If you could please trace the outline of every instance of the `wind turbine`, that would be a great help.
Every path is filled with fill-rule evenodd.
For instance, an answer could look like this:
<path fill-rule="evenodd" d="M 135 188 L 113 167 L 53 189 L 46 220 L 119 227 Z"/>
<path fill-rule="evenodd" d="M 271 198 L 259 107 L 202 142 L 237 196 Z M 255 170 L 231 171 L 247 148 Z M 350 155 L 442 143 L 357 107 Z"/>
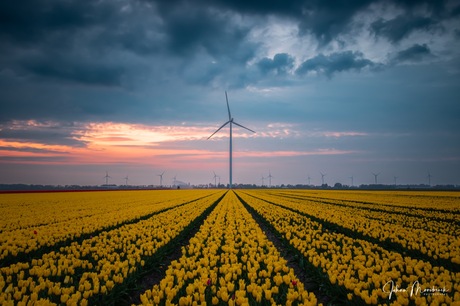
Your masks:
<path fill-rule="evenodd" d="M 234 124 L 245 129 L 254 133 L 256 132 L 235 122 L 231 115 L 228 101 L 227 92 L 225 91 L 226 100 L 228 112 L 229 120 L 226 122 L 218 129 L 211 135 L 207 138 L 209 139 L 215 134 L 228 124 L 229 124 L 229 136 L 230 134 L 229 141 L 229 188 L 232 189 L 232 125 Z"/>
<path fill-rule="evenodd" d="M 218 177 L 214 171 L 213 170 L 215 183 L 214 187 L 216 188 L 217 186 L 217 180 L 216 182 L 217 177 Z"/>
<path fill-rule="evenodd" d="M 394 176 L 394 186 L 398 185 L 396 183 L 396 181 L 398 177 L 396 176 Z"/>
<path fill-rule="evenodd" d="M 431 180 L 432 176 L 429 171 L 427 176 L 428 180 L 428 184 L 431 188 Z"/>
<path fill-rule="evenodd" d="M 308 185 L 312 185 L 310 184 L 311 178 L 310 176 L 309 176 L 307 177 L 308 183 Z"/>
<path fill-rule="evenodd" d="M 267 177 L 269 180 L 269 188 L 271 188 L 271 179 L 273 176 L 272 177 L 271 173 L 269 169 L 269 176 Z"/>
<path fill-rule="evenodd" d="M 125 180 L 125 185 L 128 185 L 128 179 L 129 181 L 128 175 L 124 178 Z"/>
<path fill-rule="evenodd" d="M 351 185 L 353 188 L 354 184 L 353 186 L 353 181 L 354 177 L 352 176 L 348 178 L 352 179 L 351 180 Z"/>
<path fill-rule="evenodd" d="M 177 173 L 173 178 L 173 186 L 175 186 L 177 182 Z"/>
<path fill-rule="evenodd" d="M 106 180 L 106 185 L 108 185 L 108 179 L 111 178 L 108 174 L 108 171 L 106 171 L 106 176 L 104 177 Z"/>
<path fill-rule="evenodd" d="M 324 174 L 320 172 L 320 173 L 322 177 L 322 185 L 324 185 L 324 176 L 325 178 L 326 174 Z"/>
<path fill-rule="evenodd" d="M 160 178 L 160 187 L 162 187 L 163 174 L 166 172 L 164 170 L 163 173 L 158 175 Z"/>
<path fill-rule="evenodd" d="M 377 177 L 380 173 L 380 172 L 376 174 L 375 173 L 371 173 L 374 175 L 375 179 L 375 184 L 377 184 Z"/>

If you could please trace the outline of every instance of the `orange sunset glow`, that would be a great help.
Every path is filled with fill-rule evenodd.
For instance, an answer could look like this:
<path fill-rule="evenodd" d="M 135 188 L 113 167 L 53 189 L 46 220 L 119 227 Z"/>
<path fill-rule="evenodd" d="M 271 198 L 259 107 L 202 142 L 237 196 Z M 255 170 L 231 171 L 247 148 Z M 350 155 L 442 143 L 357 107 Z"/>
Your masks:
<path fill-rule="evenodd" d="M 92 123 L 77 123 L 70 125 L 67 138 L 79 144 L 60 145 L 43 142 L 34 142 L 7 140 L 0 140 L 0 153 L 3 160 L 22 164 L 37 165 L 105 165 L 110 168 L 115 164 L 148 165 L 152 170 L 156 168 L 169 169 L 202 169 L 202 163 L 207 163 L 211 168 L 226 170 L 228 159 L 228 131 L 224 130 L 211 139 L 207 139 L 215 127 L 205 126 L 188 126 L 184 124 L 172 126 L 154 126 L 150 125 L 107 122 L 96 122 Z M 274 148 L 269 151 L 245 148 L 234 151 L 234 158 L 243 165 L 250 166 L 252 161 L 258 163 L 260 158 L 269 159 L 309 156 L 321 156 L 354 154 L 358 151 L 329 148 L 321 148 L 314 150 L 286 150 Z M 236 128 L 234 134 L 237 143 L 249 138 L 272 139 L 294 136 L 298 138 L 300 134 L 295 125 L 275 123 L 260 128 L 257 134 L 247 133 L 242 129 Z M 9 128 L 13 130 L 42 131 L 55 130 L 56 124 L 52 122 L 17 121 Z M 331 137 L 364 136 L 354 132 L 313 132 L 310 137 Z"/>

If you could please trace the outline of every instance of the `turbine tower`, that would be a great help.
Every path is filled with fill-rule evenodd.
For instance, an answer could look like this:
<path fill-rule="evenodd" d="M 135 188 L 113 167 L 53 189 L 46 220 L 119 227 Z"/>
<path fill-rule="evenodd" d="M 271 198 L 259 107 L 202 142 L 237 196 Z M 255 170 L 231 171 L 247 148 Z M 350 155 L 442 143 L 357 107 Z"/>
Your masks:
<path fill-rule="evenodd" d="M 128 184 L 128 179 L 129 181 L 128 175 L 124 178 L 125 182 L 126 187 Z"/>
<path fill-rule="evenodd" d="M 353 186 L 353 181 L 354 177 L 352 176 L 348 178 L 352 179 L 351 180 L 351 185 L 353 188 L 354 184 Z"/>
<path fill-rule="evenodd" d="M 231 115 L 228 101 L 227 92 L 225 91 L 226 100 L 229 120 L 226 122 L 210 136 L 207 138 L 209 139 L 215 134 L 228 124 L 229 124 L 229 136 L 230 134 L 229 141 L 229 188 L 232 189 L 232 125 L 234 124 L 245 129 L 254 133 L 256 132 L 235 122 Z"/>
<path fill-rule="evenodd" d="M 160 187 L 162 187 L 163 175 L 165 172 L 164 170 L 163 173 L 158 175 L 160 178 Z"/>
<path fill-rule="evenodd" d="M 215 183 L 214 187 L 216 188 L 217 186 L 217 177 L 218 177 L 214 171 L 213 170 L 214 176 L 214 178 L 213 176 Z"/>
<path fill-rule="evenodd" d="M 104 177 L 106 180 L 106 185 L 108 185 L 108 179 L 111 178 L 108 174 L 108 171 L 106 171 L 106 176 Z"/>
<path fill-rule="evenodd" d="M 396 182 L 398 177 L 396 176 L 394 176 L 394 184 L 395 188 L 397 184 Z"/>
<path fill-rule="evenodd" d="M 327 175 L 320 172 L 322 179 L 322 185 L 324 185 L 324 177 Z"/>
<path fill-rule="evenodd" d="M 377 176 L 381 173 L 379 172 L 380 173 L 375 174 L 377 173 L 371 173 L 374 175 L 375 179 L 375 184 L 377 184 Z"/>
<path fill-rule="evenodd" d="M 269 174 L 267 178 L 269 179 L 269 188 L 271 188 L 271 179 L 273 176 L 272 177 L 271 173 L 269 169 Z"/>
<path fill-rule="evenodd" d="M 311 178 L 310 176 L 309 176 L 307 177 L 308 183 L 308 185 L 312 185 L 310 184 Z"/>
<path fill-rule="evenodd" d="M 264 185 L 264 179 L 265 179 L 262 174 L 261 178 L 262 184 L 262 188 Z"/>
<path fill-rule="evenodd" d="M 429 171 L 427 176 L 428 180 L 428 184 L 431 188 L 431 180 L 432 176 Z"/>

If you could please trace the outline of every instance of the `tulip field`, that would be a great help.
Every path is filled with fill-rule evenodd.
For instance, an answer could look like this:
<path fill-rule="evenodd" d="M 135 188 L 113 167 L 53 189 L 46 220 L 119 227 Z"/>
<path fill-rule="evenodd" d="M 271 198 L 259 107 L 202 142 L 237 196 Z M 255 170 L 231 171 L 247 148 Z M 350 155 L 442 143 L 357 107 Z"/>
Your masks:
<path fill-rule="evenodd" d="M 198 189 L 194 190 L 159 190 L 20 193 L 0 194 L 0 305 L 349 305 L 460 305 L 460 193 L 437 191 L 351 191 L 280 189 Z"/>

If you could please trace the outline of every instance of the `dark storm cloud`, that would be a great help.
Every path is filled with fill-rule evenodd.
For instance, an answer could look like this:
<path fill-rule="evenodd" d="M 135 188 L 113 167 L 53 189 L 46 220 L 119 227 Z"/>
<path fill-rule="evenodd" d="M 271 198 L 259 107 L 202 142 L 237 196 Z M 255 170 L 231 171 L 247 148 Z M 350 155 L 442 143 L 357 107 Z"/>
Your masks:
<path fill-rule="evenodd" d="M 22 67 L 33 74 L 48 78 L 53 78 L 57 80 L 68 81 L 90 85 L 116 86 L 120 86 L 125 69 L 115 64 L 105 64 L 98 61 L 94 61 L 94 59 L 72 58 L 58 54 L 44 54 L 40 56 L 26 59 L 22 61 Z"/>
<path fill-rule="evenodd" d="M 372 1 L 368 0 L 342 1 L 334 1 L 334 2 L 315 0 L 311 1 L 299 0 L 277 1 L 279 0 L 257 1 L 225 1 L 221 0 L 215 1 L 205 0 L 197 1 L 208 7 L 230 10 L 243 15 L 268 16 L 270 15 L 283 17 L 298 21 L 300 30 L 303 34 L 308 33 L 312 34 L 322 43 L 327 43 L 336 35 L 342 31 L 357 11 L 369 5 Z M 169 1 L 165 5 L 161 2 L 164 7 L 170 8 L 180 3 L 186 3 L 189 1 Z"/>
<path fill-rule="evenodd" d="M 258 46 L 246 39 L 251 27 L 241 25 L 232 19 L 232 14 L 213 10 L 205 6 L 197 6 L 183 2 L 165 7 L 162 2 L 152 4 L 143 2 L 117 2 L 103 1 L 96 4 L 91 1 L 68 1 L 63 4 L 59 1 L 36 1 L 30 6 L 3 3 L 0 10 L 3 18 L 1 22 L 0 36 L 5 42 L 5 48 L 0 49 L 4 56 L 0 64 L 14 71 L 27 72 L 44 77 L 58 78 L 79 83 L 110 86 L 123 86 L 121 79 L 127 73 L 125 80 L 133 77 L 133 72 L 125 54 L 122 61 L 115 57 L 117 53 L 130 52 L 143 61 L 153 57 L 169 58 L 175 61 L 176 68 L 170 72 L 179 72 L 188 65 L 193 65 L 196 54 L 204 52 L 214 59 L 231 61 L 230 65 L 244 65 L 255 56 Z"/>
<path fill-rule="evenodd" d="M 117 2 L 105 1 L 49 1 L 33 0 L 27 4 L 8 1 L 0 4 L 0 35 L 5 45 L 11 48 L 10 54 L 22 48 L 32 51 L 35 58 L 29 59 L 29 54 L 18 53 L 24 68 L 35 74 L 52 77 L 54 76 L 87 84 L 92 82 L 103 85 L 120 86 L 121 73 L 125 72 L 124 63 L 116 63 L 113 68 L 98 62 L 101 57 L 108 58 L 113 50 L 126 50 L 143 57 L 174 54 L 181 58 L 191 56 L 191 61 L 197 52 L 204 52 L 217 59 L 230 59 L 233 63 L 244 67 L 255 55 L 259 46 L 248 42 L 247 37 L 251 27 L 234 20 L 234 16 L 258 16 L 265 17 L 271 15 L 289 19 L 297 22 L 301 35 L 312 34 L 322 46 L 329 43 L 340 34 L 348 31 L 350 22 L 354 16 L 375 1 L 368 0 L 340 1 L 331 2 L 315 0 L 311 1 L 291 0 L 247 1 L 199 0 L 194 2 L 185 0 L 167 1 L 121 1 Z M 430 17 L 420 17 L 403 14 L 392 20 L 376 20 L 371 27 L 376 35 L 386 37 L 393 41 L 398 41 L 416 29 L 426 29 L 435 22 Z M 395 5 L 403 8 L 409 12 L 411 8 L 427 4 L 432 12 L 444 10 L 444 1 L 394 1 Z M 48 60 L 59 53 L 54 63 Z M 182 61 L 180 65 L 188 65 L 187 61 Z M 37 55 L 42 58 L 42 63 L 37 59 Z M 87 62 L 82 58 L 82 54 L 86 56 Z"/>
<path fill-rule="evenodd" d="M 278 75 L 284 74 L 290 70 L 294 67 L 294 58 L 286 53 L 279 53 L 274 56 L 273 59 L 268 58 L 264 58 L 257 63 L 257 65 L 263 74 L 274 73 Z"/>
<path fill-rule="evenodd" d="M 51 123 L 47 122 L 42 123 L 36 122 L 14 121 L 12 122 L 8 122 L 4 124 L 0 124 L 0 138 L 10 141 L 33 142 L 37 142 L 52 145 L 67 145 L 77 147 L 81 147 L 86 144 L 75 137 L 74 132 L 80 128 L 72 123 L 56 122 Z"/>
<path fill-rule="evenodd" d="M 317 1 L 307 2 L 304 12 L 305 12 L 300 20 L 300 34 L 310 33 L 314 35 L 318 41 L 320 45 L 324 45 L 330 42 L 340 34 L 348 32 L 348 27 L 355 14 L 361 10 L 369 6 L 373 1 L 366 0 L 344 1 Z"/>
<path fill-rule="evenodd" d="M 425 17 L 418 16 L 414 16 L 409 14 L 410 15 L 401 15 L 393 19 L 387 21 L 380 19 L 372 23 L 371 27 L 373 31 L 377 36 L 381 36 L 385 37 L 391 41 L 391 42 L 396 43 L 400 41 L 416 30 L 428 30 L 436 23 L 433 19 Z"/>
<path fill-rule="evenodd" d="M 414 44 L 413 46 L 407 49 L 401 51 L 397 53 L 393 60 L 395 62 L 394 63 L 410 61 L 415 62 L 420 61 L 428 57 L 432 57 L 433 56 L 429 48 L 426 44 L 421 45 L 417 44 Z"/>
<path fill-rule="evenodd" d="M 241 30 L 225 26 L 228 22 L 219 17 L 216 13 L 213 13 L 206 10 L 190 7 L 185 9 L 181 8 L 173 11 L 167 16 L 163 16 L 165 23 L 165 31 L 167 35 L 170 49 L 173 52 L 179 54 L 192 54 L 196 52 L 198 48 L 203 47 L 210 55 L 215 56 L 227 52 L 236 42 L 244 39 L 249 29 L 242 31 Z"/>
<path fill-rule="evenodd" d="M 389 21 L 379 20 L 374 23 L 372 28 L 376 35 L 382 35 L 395 41 L 399 40 L 415 29 L 421 29 L 438 22 L 437 18 L 448 16 L 446 1 L 428 0 L 406 0 L 382 1 L 374 0 L 332 1 L 310 0 L 294 0 L 280 1 L 276 0 L 258 1 L 250 1 L 238 0 L 234 1 L 216 0 L 199 0 L 192 3 L 198 7 L 213 8 L 217 10 L 231 11 L 241 15 L 260 16 L 277 16 L 297 21 L 300 35 L 311 34 L 316 38 L 320 46 L 324 46 L 333 40 L 339 35 L 348 32 L 352 21 L 356 14 L 368 8 L 372 4 L 379 4 L 383 6 L 393 5 L 404 10 L 403 14 L 397 18 Z M 191 1 L 181 0 L 174 1 L 158 1 L 161 13 L 168 15 L 170 11 L 175 10 L 179 7 L 190 6 Z M 417 8 L 423 8 L 427 10 L 428 17 L 412 16 L 411 12 Z M 454 14 L 458 8 L 454 8 L 449 14 Z"/>
<path fill-rule="evenodd" d="M 96 28 L 109 24 L 115 15 L 116 9 L 104 2 L 82 1 L 44 1 L 34 0 L 26 5 L 24 3 L 6 2 L 0 4 L 0 36 L 4 43 L 0 51 L 2 58 L 0 62 L 1 68 L 14 72 L 19 77 L 37 76 L 36 81 L 49 79 L 90 85 L 119 86 L 124 72 L 123 64 L 105 62 L 101 51 L 93 41 L 96 35 L 92 32 Z"/>
<path fill-rule="evenodd" d="M 53 1 L 31 0 L 27 4 L 7 1 L 0 4 L 0 35 L 5 40 L 26 43 L 43 43 L 56 36 L 63 40 L 70 40 L 84 29 L 96 29 L 102 32 L 100 38 L 113 40 L 130 49 L 145 53 L 159 50 L 163 38 L 167 40 L 171 51 L 182 53 L 199 45 L 203 45 L 214 54 L 225 52 L 230 53 L 228 41 L 234 43 L 245 36 L 247 29 L 235 27 L 231 21 L 232 13 L 255 16 L 266 16 L 270 15 L 289 18 L 298 22 L 301 33 L 311 33 L 323 44 L 329 42 L 339 34 L 345 32 L 350 22 L 355 15 L 373 3 L 387 4 L 392 2 L 383 2 L 372 0 L 337 1 L 303 0 L 234 1 L 214 0 L 206 0 L 188 1 L 184 0 L 166 1 L 121 1 L 117 2 L 107 1 Z M 422 27 L 434 22 L 430 19 L 408 15 L 389 21 L 378 20 L 373 27 L 375 32 L 395 39 L 405 35 L 412 29 Z M 391 1 L 398 7 L 402 7 L 407 12 L 416 7 L 426 6 L 432 15 L 438 15 L 445 10 L 445 1 Z M 157 36 L 148 34 L 149 30 L 164 36 L 159 41 Z M 450 14 L 455 14 L 457 7 Z M 213 40 L 219 39 L 220 44 Z M 161 22 L 155 22 L 159 17 Z"/>
<path fill-rule="evenodd" d="M 288 87 L 282 77 L 291 78 L 295 60 L 285 50 L 271 58 L 259 59 L 265 45 L 250 37 L 252 29 L 265 26 L 268 18 L 274 16 L 276 20 L 288 20 L 298 26 L 300 38 L 304 35 L 312 35 L 316 40 L 313 47 L 319 50 L 350 29 L 354 17 L 374 3 L 388 3 L 368 0 L 338 1 L 303 0 L 233 1 L 216 0 L 128 1 L 31 0 L 26 2 L 3 1 L 0 5 L 0 90 L 3 94 L 0 109 L 0 121 L 36 118 L 43 120 L 138 120 L 163 117 L 166 108 L 171 116 L 179 116 L 176 110 L 193 101 L 186 101 L 177 96 L 178 88 L 191 90 L 191 86 L 209 86 L 213 88 L 240 88 L 261 84 L 275 84 Z M 375 34 L 398 40 L 415 30 L 427 30 L 442 16 L 452 16 L 459 8 L 454 8 L 450 14 L 446 14 L 444 1 L 392 1 L 394 5 L 403 11 L 400 16 L 389 20 L 379 20 L 373 25 Z M 359 71 L 366 67 L 376 66 L 361 53 L 348 51 L 326 55 L 320 54 L 305 61 L 295 72 L 301 76 L 313 70 L 331 77 L 337 72 L 351 70 Z M 422 18 L 409 13 L 414 7 L 428 7 L 426 16 Z M 407 54 L 398 54 L 401 61 Z"/>
<path fill-rule="evenodd" d="M 359 52 L 346 51 L 339 53 L 334 53 L 330 55 L 326 56 L 321 54 L 313 58 L 307 60 L 302 63 L 296 71 L 297 75 L 304 75 L 310 72 L 316 72 L 320 74 L 324 74 L 330 78 L 334 73 L 346 71 L 351 70 L 360 70 L 366 67 L 372 67 L 376 65 L 371 61 L 367 59 L 363 58 L 363 54 Z"/>
<path fill-rule="evenodd" d="M 0 37 L 7 41 L 12 41 L 28 45 L 34 43 L 41 43 L 46 40 L 51 36 L 59 34 L 60 39 L 70 38 L 68 33 L 74 33 L 79 29 L 107 22 L 114 11 L 114 7 L 103 1 L 96 2 L 87 0 L 77 1 L 51 1 L 33 0 L 26 3 L 21 3 L 13 1 L 2 1 L 0 4 Z"/>
<path fill-rule="evenodd" d="M 450 17 L 455 17 L 460 15 L 460 5 L 458 5 L 454 8 L 453 8 L 450 15 L 452 16 Z"/>

